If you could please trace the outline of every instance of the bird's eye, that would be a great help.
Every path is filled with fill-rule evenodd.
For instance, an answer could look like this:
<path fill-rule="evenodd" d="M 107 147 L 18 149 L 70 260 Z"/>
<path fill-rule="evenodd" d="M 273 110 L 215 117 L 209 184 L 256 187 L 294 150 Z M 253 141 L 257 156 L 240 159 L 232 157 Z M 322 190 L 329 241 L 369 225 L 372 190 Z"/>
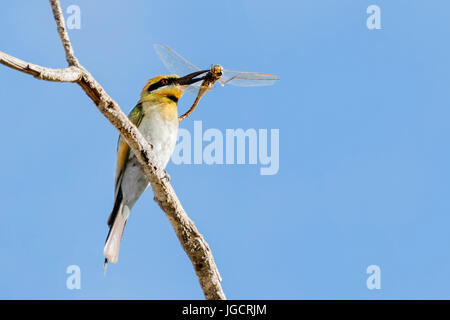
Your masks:
<path fill-rule="evenodd" d="M 168 80 L 166 79 L 162 79 L 161 82 L 162 85 L 167 85 L 168 84 Z"/>

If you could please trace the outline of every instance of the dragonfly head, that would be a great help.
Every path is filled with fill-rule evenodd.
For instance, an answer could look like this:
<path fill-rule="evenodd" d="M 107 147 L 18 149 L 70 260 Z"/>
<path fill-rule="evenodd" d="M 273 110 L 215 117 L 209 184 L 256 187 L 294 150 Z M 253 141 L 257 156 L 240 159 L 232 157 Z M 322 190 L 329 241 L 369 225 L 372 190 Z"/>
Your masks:
<path fill-rule="evenodd" d="M 222 76 L 223 72 L 223 67 L 220 65 L 211 65 L 211 67 L 210 72 L 215 75 L 220 76 Z"/>
<path fill-rule="evenodd" d="M 223 74 L 223 67 L 220 65 L 211 65 L 210 73 L 212 77 L 214 80 L 214 82 L 221 78 Z"/>

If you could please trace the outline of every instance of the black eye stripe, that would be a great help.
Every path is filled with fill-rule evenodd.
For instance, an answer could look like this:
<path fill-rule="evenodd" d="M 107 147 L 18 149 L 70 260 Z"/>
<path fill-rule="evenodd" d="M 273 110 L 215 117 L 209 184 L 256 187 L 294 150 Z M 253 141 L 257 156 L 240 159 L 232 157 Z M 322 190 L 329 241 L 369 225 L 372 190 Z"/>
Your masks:
<path fill-rule="evenodd" d="M 147 90 L 149 92 L 153 91 L 161 87 L 169 85 L 173 83 L 174 79 L 172 78 L 165 78 L 149 86 Z"/>
<path fill-rule="evenodd" d="M 159 81 L 149 86 L 147 90 L 149 92 L 153 91 L 161 87 L 162 86 L 164 85 L 160 82 L 162 81 Z"/>

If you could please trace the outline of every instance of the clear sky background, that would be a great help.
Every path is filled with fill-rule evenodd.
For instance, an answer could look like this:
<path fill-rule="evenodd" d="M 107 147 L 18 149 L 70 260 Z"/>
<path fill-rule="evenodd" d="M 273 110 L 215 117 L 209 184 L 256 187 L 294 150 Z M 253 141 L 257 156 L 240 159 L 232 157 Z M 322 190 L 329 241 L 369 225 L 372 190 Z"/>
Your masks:
<path fill-rule="evenodd" d="M 193 115 L 180 126 L 192 130 L 193 120 L 202 120 L 204 129 L 280 129 L 280 171 L 274 176 L 260 176 L 258 165 L 168 165 L 172 183 L 186 210 L 210 245 L 223 278 L 223 288 L 229 299 L 333 299 L 450 298 L 450 123 L 449 1 L 396 0 L 208 1 L 71 1 L 61 1 L 64 10 L 73 3 L 81 7 L 81 30 L 69 30 L 77 57 L 127 113 L 136 103 L 147 79 L 167 72 L 153 51 L 153 43 L 165 43 L 202 68 L 217 62 L 230 69 L 276 73 L 282 80 L 272 87 L 251 88 L 219 87 L 207 95 Z M 106 220 L 112 208 L 117 133 L 77 85 L 43 82 L 0 65 L 0 89 L 2 152 L 0 159 L 0 298 L 13 299 L 203 299 L 194 270 L 163 212 L 157 207 L 150 189 L 138 200 L 127 225 L 118 265 L 111 265 L 104 278 L 102 249 L 107 232 Z M 57 68 L 67 66 L 48 2 L 3 0 L 0 15 L 0 50 L 37 64 Z M 66 289 L 66 267 L 77 264 L 81 269 L 81 290 Z M 381 290 L 366 289 L 366 268 L 375 264 L 381 267 Z M 368 30 L 366 8 L 373 3 L 381 7 L 381 30 Z M 192 97 L 180 100 L 180 108 L 185 111 Z"/>

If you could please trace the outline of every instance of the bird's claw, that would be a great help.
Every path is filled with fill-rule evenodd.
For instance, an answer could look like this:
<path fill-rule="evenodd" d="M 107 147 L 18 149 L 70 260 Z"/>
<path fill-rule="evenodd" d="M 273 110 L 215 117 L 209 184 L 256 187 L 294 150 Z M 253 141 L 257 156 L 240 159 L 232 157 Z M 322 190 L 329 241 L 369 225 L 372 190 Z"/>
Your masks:
<path fill-rule="evenodd" d="M 167 179 L 165 180 L 170 181 L 171 177 L 170 176 L 165 169 L 164 171 L 163 169 L 164 173 L 164 177 L 163 175 L 162 179 Z"/>

